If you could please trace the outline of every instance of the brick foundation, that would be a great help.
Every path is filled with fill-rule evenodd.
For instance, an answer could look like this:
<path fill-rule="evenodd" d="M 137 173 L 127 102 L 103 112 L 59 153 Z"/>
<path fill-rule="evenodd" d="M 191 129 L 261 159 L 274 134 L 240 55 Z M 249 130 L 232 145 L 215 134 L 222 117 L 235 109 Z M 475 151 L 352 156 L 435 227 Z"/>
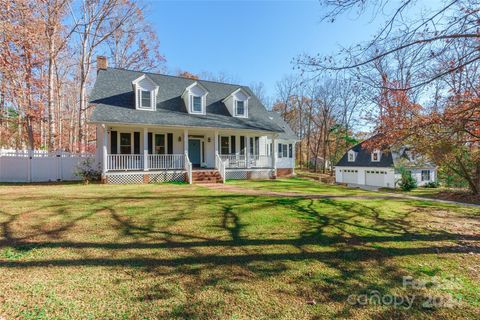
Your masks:
<path fill-rule="evenodd" d="M 291 168 L 277 168 L 277 173 L 276 177 L 288 177 L 293 175 L 293 169 Z"/>

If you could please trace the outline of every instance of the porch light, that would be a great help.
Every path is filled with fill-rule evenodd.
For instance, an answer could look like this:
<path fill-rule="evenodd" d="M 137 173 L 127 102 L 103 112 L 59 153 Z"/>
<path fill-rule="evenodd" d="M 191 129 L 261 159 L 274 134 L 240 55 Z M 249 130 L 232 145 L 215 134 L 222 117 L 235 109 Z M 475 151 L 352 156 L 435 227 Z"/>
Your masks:
<path fill-rule="evenodd" d="M 182 140 L 181 136 L 179 136 L 178 141 L 181 142 Z"/>
<path fill-rule="evenodd" d="M 211 138 L 209 136 L 208 138 L 208 143 L 210 143 L 211 142 Z"/>

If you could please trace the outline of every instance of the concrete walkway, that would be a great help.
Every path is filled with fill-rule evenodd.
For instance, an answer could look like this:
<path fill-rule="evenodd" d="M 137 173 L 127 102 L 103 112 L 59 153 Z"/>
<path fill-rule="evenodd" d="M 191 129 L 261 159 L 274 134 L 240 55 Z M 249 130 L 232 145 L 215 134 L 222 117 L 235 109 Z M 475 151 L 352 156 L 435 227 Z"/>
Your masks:
<path fill-rule="evenodd" d="M 262 190 L 245 188 L 226 184 L 202 184 L 202 186 L 214 190 L 218 190 L 235 193 L 240 193 L 245 195 L 262 196 L 287 197 L 292 197 L 310 199 L 362 199 L 371 200 L 386 199 L 384 200 L 393 199 L 404 199 L 424 201 L 428 201 L 472 207 L 480 207 L 480 205 L 476 204 L 463 203 L 454 201 L 419 197 L 400 194 L 390 194 L 368 195 L 335 195 L 313 194 L 309 194 L 290 192 L 282 192 Z"/>

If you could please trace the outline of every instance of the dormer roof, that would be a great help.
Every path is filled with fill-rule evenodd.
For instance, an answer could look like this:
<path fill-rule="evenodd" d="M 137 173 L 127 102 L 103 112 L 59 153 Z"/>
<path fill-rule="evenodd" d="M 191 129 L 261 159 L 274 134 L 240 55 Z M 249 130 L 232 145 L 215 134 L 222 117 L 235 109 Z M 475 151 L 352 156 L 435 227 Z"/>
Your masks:
<path fill-rule="evenodd" d="M 234 97 L 237 93 L 240 93 L 244 95 L 245 96 L 245 100 L 249 100 L 251 97 L 251 95 L 244 89 L 240 87 L 235 90 L 221 101 L 225 103 L 230 97 Z"/>

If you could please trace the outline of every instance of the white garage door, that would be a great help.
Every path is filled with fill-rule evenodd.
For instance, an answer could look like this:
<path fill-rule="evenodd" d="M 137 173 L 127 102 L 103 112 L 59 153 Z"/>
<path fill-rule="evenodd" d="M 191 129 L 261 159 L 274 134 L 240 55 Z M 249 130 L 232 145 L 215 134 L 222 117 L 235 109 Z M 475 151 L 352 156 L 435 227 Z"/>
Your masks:
<path fill-rule="evenodd" d="M 348 169 L 344 169 L 342 170 L 343 178 L 343 183 L 351 183 L 358 184 L 358 170 Z"/>
<path fill-rule="evenodd" d="M 378 170 L 367 170 L 366 173 L 366 185 L 373 186 L 385 187 L 386 186 L 385 181 L 386 175 L 386 171 Z"/>

